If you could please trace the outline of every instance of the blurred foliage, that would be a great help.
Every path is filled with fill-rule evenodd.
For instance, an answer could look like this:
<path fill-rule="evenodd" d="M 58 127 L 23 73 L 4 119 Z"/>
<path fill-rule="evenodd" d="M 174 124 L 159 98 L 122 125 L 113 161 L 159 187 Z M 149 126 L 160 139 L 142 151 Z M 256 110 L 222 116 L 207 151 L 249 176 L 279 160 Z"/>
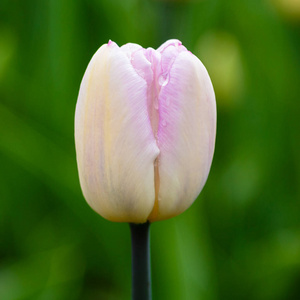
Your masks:
<path fill-rule="evenodd" d="M 204 62 L 215 86 L 218 108 L 218 129 L 215 156 L 208 182 L 195 204 L 185 213 L 175 218 L 152 225 L 152 255 L 153 299 L 197 300 L 238 299 L 275 300 L 298 299 L 300 292 L 300 125 L 299 121 L 300 109 L 300 0 L 202 0 L 197 1 L 103 0 L 72 1 L 48 0 L 1 0 L 0 7 L 0 299 L 8 300 L 35 299 L 45 300 L 54 299 L 130 299 L 130 247 L 128 225 L 108 222 L 100 217 L 89 208 L 82 196 L 78 180 L 73 137 L 74 110 L 80 82 L 90 58 L 100 45 L 111 39 L 121 45 L 128 42 L 135 42 L 147 47 L 157 47 L 167 38 L 178 38 Z"/>

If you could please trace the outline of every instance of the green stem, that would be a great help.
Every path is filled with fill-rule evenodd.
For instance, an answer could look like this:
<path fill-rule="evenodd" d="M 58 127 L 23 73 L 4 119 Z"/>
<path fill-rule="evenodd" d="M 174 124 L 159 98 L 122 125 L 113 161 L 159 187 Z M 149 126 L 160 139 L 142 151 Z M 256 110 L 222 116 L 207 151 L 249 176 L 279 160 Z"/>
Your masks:
<path fill-rule="evenodd" d="M 132 300 L 151 300 L 151 278 L 150 255 L 150 223 L 149 222 L 142 224 L 136 224 L 130 223 L 131 236 L 132 248 Z"/>

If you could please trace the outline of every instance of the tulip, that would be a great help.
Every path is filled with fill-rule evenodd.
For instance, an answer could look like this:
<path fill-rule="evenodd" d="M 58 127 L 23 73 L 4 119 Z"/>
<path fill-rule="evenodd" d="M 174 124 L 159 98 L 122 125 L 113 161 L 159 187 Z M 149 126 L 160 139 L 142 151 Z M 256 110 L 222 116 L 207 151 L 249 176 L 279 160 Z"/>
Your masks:
<path fill-rule="evenodd" d="M 108 220 L 119 222 L 142 223 L 167 219 L 183 212 L 192 204 L 201 191 L 207 179 L 213 157 L 216 129 L 216 105 L 213 87 L 207 71 L 199 59 L 189 51 L 177 40 L 168 40 L 156 50 L 149 48 L 145 49 L 136 44 L 130 43 L 121 47 L 111 41 L 101 46 L 91 59 L 81 83 L 75 114 L 75 141 L 80 183 L 84 196 L 88 203 L 95 211 Z"/>

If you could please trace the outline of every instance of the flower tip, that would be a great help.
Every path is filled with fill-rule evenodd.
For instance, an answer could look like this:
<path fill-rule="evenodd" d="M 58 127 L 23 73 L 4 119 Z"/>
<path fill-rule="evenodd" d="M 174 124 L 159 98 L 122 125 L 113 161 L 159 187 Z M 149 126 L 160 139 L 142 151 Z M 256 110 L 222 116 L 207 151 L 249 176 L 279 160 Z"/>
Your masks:
<path fill-rule="evenodd" d="M 117 44 L 111 40 L 109 40 L 107 44 L 108 47 L 113 47 L 117 46 Z"/>
<path fill-rule="evenodd" d="M 170 46 L 171 45 L 172 45 L 176 47 L 177 45 L 177 47 L 182 45 L 182 42 L 180 40 L 176 39 L 171 39 L 168 41 Z"/>
<path fill-rule="evenodd" d="M 176 48 L 178 52 L 185 51 L 187 50 L 183 45 L 181 41 L 177 39 L 170 39 L 163 43 L 157 50 L 160 52 L 164 52 L 169 46 L 174 47 Z"/>

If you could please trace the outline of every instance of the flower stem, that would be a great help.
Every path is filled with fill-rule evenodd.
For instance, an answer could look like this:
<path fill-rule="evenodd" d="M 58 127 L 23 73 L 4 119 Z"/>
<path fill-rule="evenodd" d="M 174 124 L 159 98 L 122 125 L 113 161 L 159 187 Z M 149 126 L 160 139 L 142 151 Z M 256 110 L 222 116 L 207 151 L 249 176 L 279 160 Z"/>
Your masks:
<path fill-rule="evenodd" d="M 151 278 L 150 255 L 150 223 L 149 222 L 142 224 L 136 224 L 130 223 L 131 236 L 132 248 L 132 300 L 151 300 Z"/>

